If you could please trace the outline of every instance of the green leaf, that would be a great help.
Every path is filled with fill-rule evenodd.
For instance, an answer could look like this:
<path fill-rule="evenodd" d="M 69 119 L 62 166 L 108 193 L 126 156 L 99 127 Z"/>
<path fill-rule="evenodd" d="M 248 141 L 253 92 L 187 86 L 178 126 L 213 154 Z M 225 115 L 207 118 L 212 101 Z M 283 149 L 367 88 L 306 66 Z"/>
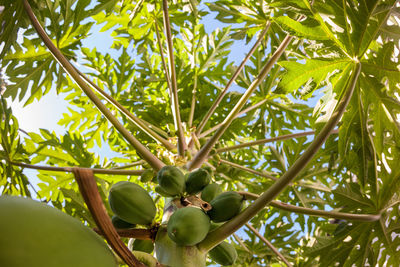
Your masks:
<path fill-rule="evenodd" d="M 344 59 L 340 59 L 328 61 L 329 60 L 310 59 L 303 64 L 298 62 L 290 61 L 283 61 L 279 62 L 279 65 L 285 68 L 287 71 L 286 75 L 284 75 L 278 86 L 277 93 L 290 93 L 301 88 L 304 84 L 304 86 L 301 90 L 301 94 L 304 96 L 310 96 L 313 91 L 318 88 L 328 75 L 330 76 L 339 71 L 340 72 L 350 64 L 352 64 L 350 60 Z"/>
<path fill-rule="evenodd" d="M 292 19 L 286 16 L 280 16 L 272 19 L 277 23 L 286 31 L 290 34 L 300 38 L 303 38 L 313 40 L 328 40 L 329 38 L 323 30 L 319 25 L 313 26 L 307 26 L 302 23 Z"/>

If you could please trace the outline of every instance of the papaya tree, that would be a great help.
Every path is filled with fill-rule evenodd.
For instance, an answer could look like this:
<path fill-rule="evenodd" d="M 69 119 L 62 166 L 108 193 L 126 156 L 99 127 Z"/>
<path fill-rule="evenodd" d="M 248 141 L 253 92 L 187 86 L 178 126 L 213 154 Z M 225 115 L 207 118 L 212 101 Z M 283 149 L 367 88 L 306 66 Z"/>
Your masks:
<path fill-rule="evenodd" d="M 400 6 L 396 0 L 288 0 L 220 0 L 212 1 L 190 0 L 175 1 L 73 0 L 66 1 L 0 0 L 1 53 L 0 189 L 3 195 L 17 195 L 42 201 L 77 219 L 98 233 L 113 251 L 121 266 L 202 266 L 214 264 L 241 266 L 397 266 L 400 261 L 400 171 L 396 162 L 400 157 L 400 70 L 399 66 Z M 58 123 L 66 129 L 61 135 L 49 128 L 29 133 L 20 127 L 10 105 L 10 101 L 19 101 L 28 106 L 51 91 L 63 95 L 68 110 Z M 89 41 L 94 36 L 110 40 L 110 47 L 102 50 Z M 27 169 L 35 169 L 38 175 L 27 174 Z M 102 146 L 113 152 L 104 156 Z"/>

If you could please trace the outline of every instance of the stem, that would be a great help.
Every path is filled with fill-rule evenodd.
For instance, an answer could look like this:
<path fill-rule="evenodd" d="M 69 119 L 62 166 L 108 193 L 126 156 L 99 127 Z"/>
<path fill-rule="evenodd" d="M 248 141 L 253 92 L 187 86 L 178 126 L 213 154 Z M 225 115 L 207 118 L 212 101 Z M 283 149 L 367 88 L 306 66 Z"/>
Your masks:
<path fill-rule="evenodd" d="M 381 216 L 380 214 L 359 214 L 345 213 L 333 211 L 317 210 L 309 208 L 296 206 L 278 201 L 273 200 L 268 204 L 271 206 L 280 209 L 297 213 L 304 214 L 311 216 L 318 216 L 328 218 L 342 219 L 351 221 L 372 222 L 379 220 Z M 242 195 L 247 199 L 252 200 L 258 199 L 259 195 L 253 193 L 247 192 L 237 192 Z"/>
<path fill-rule="evenodd" d="M 86 170 L 90 170 L 94 173 L 101 174 L 124 175 L 134 175 L 138 176 L 142 174 L 145 170 L 131 170 L 111 169 L 89 168 L 81 168 L 79 169 Z M 61 172 L 73 172 L 74 168 L 72 167 L 59 167 L 51 166 L 33 165 L 24 163 L 16 162 L 11 161 L 10 164 L 18 166 L 25 168 L 40 170 L 52 171 Z"/>
<path fill-rule="evenodd" d="M 196 132 L 196 134 L 200 134 L 202 130 L 215 110 L 218 106 L 227 92 L 230 87 L 236 79 L 244 67 L 247 61 L 253 54 L 261 43 L 270 26 L 271 22 L 268 22 L 258 38 L 256 42 L 243 60 L 231 78 L 228 82 L 223 91 L 221 92 L 220 93 L 218 97 L 201 121 L 197 127 Z"/>
<path fill-rule="evenodd" d="M 270 138 L 258 140 L 250 142 L 240 144 L 228 147 L 217 149 L 216 148 L 216 153 L 220 153 L 237 149 L 245 147 L 248 147 L 267 143 L 289 139 L 301 137 L 315 134 L 315 131 L 309 131 L 305 132 L 299 133 L 284 135 Z M 330 133 L 332 134 L 337 134 L 339 130 L 335 130 Z"/>
<path fill-rule="evenodd" d="M 81 77 L 86 81 L 100 94 L 108 101 L 116 107 L 119 111 L 125 115 L 138 127 L 148 135 L 155 140 L 162 144 L 170 151 L 174 150 L 175 146 L 160 136 L 146 125 L 143 121 L 143 119 L 139 119 L 117 101 L 108 94 L 98 86 L 92 81 L 84 74 L 74 67 Z M 147 124 L 149 124 L 148 121 Z"/>
<path fill-rule="evenodd" d="M 257 108 L 269 100 L 265 99 L 245 109 L 238 113 L 235 117 L 236 118 L 256 108 Z M 206 136 L 215 131 L 222 126 L 222 123 L 220 123 L 207 130 L 203 132 L 199 135 L 199 138 L 202 138 Z"/>
<path fill-rule="evenodd" d="M 140 165 L 144 164 L 145 162 L 144 160 L 140 160 L 136 162 L 134 162 L 130 164 L 125 165 L 112 168 L 113 169 L 124 169 Z"/>
<path fill-rule="evenodd" d="M 286 258 L 279 252 L 277 248 L 274 247 L 272 243 L 271 243 L 263 236 L 252 226 L 250 224 L 246 223 L 246 226 L 261 240 L 279 257 L 288 267 L 292 267 L 292 266 Z"/>
<path fill-rule="evenodd" d="M 263 207 L 271 202 L 307 165 L 323 144 L 339 121 L 345 110 L 351 98 L 361 70 L 361 65 L 358 61 L 356 65 L 350 81 L 349 81 L 345 90 L 345 94 L 337 105 L 335 110 L 319 134 L 315 138 L 314 140 L 304 152 L 287 171 L 287 172 L 272 185 L 256 200 L 238 215 L 224 224 L 216 230 L 207 235 L 207 237 L 198 245 L 201 250 L 206 250 L 210 249 L 233 233 L 246 223 L 260 211 Z"/>
<path fill-rule="evenodd" d="M 246 252 L 251 253 L 247 247 L 244 243 L 240 238 L 240 237 L 235 234 L 233 234 L 233 236 L 235 239 L 239 244 Z"/>
<path fill-rule="evenodd" d="M 192 91 L 192 100 L 191 105 L 188 122 L 188 128 L 191 128 L 193 123 L 194 114 L 196 102 L 196 98 L 197 82 L 197 69 L 195 70 L 194 83 Z M 195 59 L 195 54 L 194 57 Z"/>
<path fill-rule="evenodd" d="M 131 238 L 133 238 L 143 240 L 154 240 L 156 235 L 157 230 L 149 229 L 116 229 L 117 232 L 120 237 Z M 103 232 L 98 228 L 93 228 L 93 230 L 97 233 L 101 235 L 103 235 Z"/>
<path fill-rule="evenodd" d="M 203 147 L 195 156 L 193 160 L 188 163 L 188 170 L 191 170 L 200 167 L 205 160 L 215 144 L 223 134 L 246 103 L 255 90 L 261 83 L 269 72 L 273 66 L 283 53 L 293 38 L 292 36 L 287 35 L 278 48 L 265 65 L 256 79 L 252 83 L 235 106 L 228 115 L 222 124 L 222 125 Z"/>
<path fill-rule="evenodd" d="M 162 64 L 168 87 L 168 88 L 172 88 L 172 85 L 166 62 L 164 57 L 163 48 L 161 41 L 161 37 L 159 33 L 158 27 L 157 20 L 155 20 L 155 29 L 157 41 L 158 47 L 159 47 Z"/>
<path fill-rule="evenodd" d="M 92 170 L 85 170 L 78 168 L 73 168 L 73 172 L 76 180 L 79 186 L 80 191 L 87 205 L 90 212 L 99 228 L 114 251 L 125 261 L 128 266 L 139 266 L 144 267 L 144 265 L 138 261 L 134 255 L 131 252 L 125 245 L 120 238 L 113 225 L 108 215 L 105 207 L 100 196 L 94 176 Z"/>
<path fill-rule="evenodd" d="M 156 157 L 134 137 L 131 134 L 113 115 L 95 94 L 75 69 L 75 68 L 62 53 L 53 43 L 40 24 L 32 10 L 27 0 L 23 0 L 25 10 L 38 34 L 54 57 L 77 84 L 96 106 L 100 111 L 114 126 L 135 149 L 140 156 L 145 160 L 156 170 L 162 169 L 161 168 L 166 165 Z"/>
<path fill-rule="evenodd" d="M 168 0 L 163 0 L 163 9 L 164 25 L 166 32 L 168 50 L 169 58 L 169 64 L 171 77 L 171 81 L 172 87 L 170 87 L 170 96 L 172 104 L 172 110 L 174 117 L 174 122 L 177 129 L 178 137 L 178 154 L 183 157 L 186 149 L 187 149 L 183 130 L 180 115 L 180 110 L 179 105 L 177 84 L 175 67 L 173 49 L 172 37 L 170 24 L 168 10 Z"/>
<path fill-rule="evenodd" d="M 263 177 L 276 181 L 277 179 L 277 178 L 271 175 L 258 171 L 254 170 L 250 168 L 246 167 L 240 165 L 223 159 L 220 159 L 219 162 L 222 163 L 226 164 L 238 169 L 251 173 L 255 174 L 259 176 Z"/>

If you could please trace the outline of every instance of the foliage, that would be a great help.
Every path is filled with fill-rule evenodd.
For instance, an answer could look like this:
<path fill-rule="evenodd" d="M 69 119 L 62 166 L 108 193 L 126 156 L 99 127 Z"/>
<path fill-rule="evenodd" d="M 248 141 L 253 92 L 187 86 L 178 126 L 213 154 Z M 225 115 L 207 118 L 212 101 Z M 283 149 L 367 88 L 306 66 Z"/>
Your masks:
<path fill-rule="evenodd" d="M 168 8 L 171 25 L 180 113 L 185 136 L 189 139 L 238 67 L 237 53 L 253 44 L 267 24 L 271 23 L 265 36 L 237 78 L 234 88 L 230 89 L 205 125 L 203 132 L 225 121 L 244 93 L 257 78 L 287 34 L 294 36 L 283 54 L 258 86 L 242 110 L 251 109 L 235 119 L 217 142 L 207 162 L 217 168 L 212 178 L 226 190 L 244 191 L 261 194 L 275 182 L 270 177 L 279 179 L 314 140 L 306 136 L 251 146 L 219 153 L 218 149 L 266 138 L 313 130 L 318 133 L 332 115 L 336 104 L 344 97 L 357 63 L 361 63 L 361 71 L 349 104 L 338 126 L 338 134 L 332 134 L 295 180 L 282 190 L 277 199 L 285 203 L 308 208 L 357 214 L 381 214 L 380 220 L 374 222 L 336 221 L 295 213 L 268 206 L 249 221 L 295 266 L 349 266 L 380 265 L 395 266 L 400 260 L 400 239 L 399 200 L 400 174 L 397 165 L 400 154 L 400 128 L 399 5 L 395 0 L 368 0 L 356 1 L 320 0 L 312 1 L 300 0 L 280 1 L 221 0 L 213 1 L 186 0 L 170 2 Z M 98 110 L 48 50 L 26 16 L 22 1 L 0 0 L 1 47 L 0 60 L 6 87 L 1 97 L 0 144 L 0 188 L 3 194 L 35 196 L 94 226 L 94 222 L 70 173 L 39 170 L 37 185 L 31 185 L 32 177 L 27 177 L 19 163 L 66 167 L 115 168 L 139 161 L 141 156 Z M 179 142 L 163 61 L 169 62 L 161 1 L 73 0 L 38 1 L 29 1 L 35 14 L 58 49 L 100 88 L 161 136 L 175 145 Z M 25 136 L 5 99 L 24 99 L 26 106 L 51 91 L 67 93 L 65 101 L 69 109 L 60 122 L 67 130 L 62 137 L 46 129 Z M 193 145 L 184 159 L 158 143 L 117 108 L 107 103 L 108 107 L 130 133 L 166 164 L 184 166 L 200 150 L 198 144 Z M 244 240 L 244 247 L 232 238 L 239 255 L 236 266 L 268 266 L 282 261 L 246 227 L 236 233 Z M 155 196 L 155 180 L 143 184 L 137 176 L 96 174 L 101 196 L 106 200 L 110 187 L 117 182 L 129 180 L 139 184 Z M 112 46 L 106 51 L 84 46 L 84 40 L 112 29 Z M 88 150 L 107 145 L 119 156 L 101 161 L 99 155 Z M 222 162 L 223 160 L 258 171 L 258 175 Z M 159 218 L 165 201 L 161 199 L 157 203 Z M 148 163 L 131 167 L 135 169 L 149 168 Z M 201 137 L 208 139 L 214 134 L 210 133 Z"/>

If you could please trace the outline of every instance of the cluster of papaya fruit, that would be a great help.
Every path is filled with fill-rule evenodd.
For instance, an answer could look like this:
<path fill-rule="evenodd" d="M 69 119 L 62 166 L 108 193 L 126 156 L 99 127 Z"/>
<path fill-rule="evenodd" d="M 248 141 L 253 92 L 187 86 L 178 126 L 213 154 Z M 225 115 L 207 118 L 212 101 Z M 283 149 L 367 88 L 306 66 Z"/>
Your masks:
<path fill-rule="evenodd" d="M 205 209 L 201 206 L 191 205 L 184 205 L 176 210 L 169 218 L 167 225 L 167 231 L 169 238 L 179 246 L 193 246 L 201 242 L 209 232 L 215 230 L 219 225 L 217 224 L 230 220 L 240 212 L 243 206 L 243 196 L 238 193 L 233 191 L 223 192 L 220 186 L 215 183 L 211 183 L 212 179 L 212 170 L 206 167 L 197 169 L 185 175 L 180 169 L 174 166 L 164 166 L 157 174 L 153 181 L 157 183 L 156 192 L 165 197 L 176 199 L 184 199 L 190 196 L 199 196 L 203 202 L 209 203 L 209 209 Z M 137 184 L 125 181 L 121 181 L 113 185 L 110 190 L 109 197 L 109 203 L 114 215 L 112 218 L 113 225 L 117 228 L 121 229 L 132 228 L 138 225 L 151 225 L 156 215 L 156 207 L 152 198 L 146 190 Z M 224 241 L 210 251 L 209 255 L 212 260 L 222 265 L 232 265 L 236 259 L 237 255 L 235 248 L 227 242 Z M 131 245 L 133 250 L 151 253 L 154 248 L 154 244 L 150 241 L 135 240 Z M 142 175 L 147 180 L 151 179 L 154 173 L 150 170 Z"/>
<path fill-rule="evenodd" d="M 216 228 L 217 224 L 230 220 L 240 212 L 243 206 L 243 196 L 238 193 L 233 191 L 223 192 L 219 185 L 211 182 L 212 171 L 207 168 L 199 168 L 185 175 L 177 167 L 171 166 L 165 166 L 158 172 L 157 177 L 158 185 L 156 191 L 164 196 L 171 197 L 180 197 L 199 194 L 201 199 L 211 205 L 211 209 L 205 211 L 201 207 L 193 206 L 187 206 L 176 210 L 169 219 L 167 226 L 168 236 L 177 244 L 181 246 L 193 246 L 199 243 L 205 238 L 208 233 Z M 227 242 L 223 242 L 209 252 L 210 258 L 221 265 L 231 265 L 236 260 L 237 254 L 235 248 Z"/>

